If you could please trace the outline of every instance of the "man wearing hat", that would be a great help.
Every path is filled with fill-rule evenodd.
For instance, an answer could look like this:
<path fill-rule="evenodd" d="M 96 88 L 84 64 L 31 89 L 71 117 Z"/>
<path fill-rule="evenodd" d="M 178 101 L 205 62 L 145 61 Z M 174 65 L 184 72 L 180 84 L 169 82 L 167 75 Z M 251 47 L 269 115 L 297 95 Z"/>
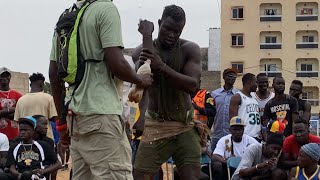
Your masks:
<path fill-rule="evenodd" d="M 319 180 L 320 178 L 320 167 L 318 163 L 320 159 L 320 144 L 314 143 L 310 143 L 303 146 L 302 145 L 298 158 L 298 166 L 292 169 L 290 173 L 290 177 L 299 180 Z"/>
<path fill-rule="evenodd" d="M 21 141 L 17 143 L 13 143 L 10 148 L 8 153 L 7 166 L 10 167 L 10 173 L 0 173 L 0 179 L 3 180 L 19 179 L 20 180 L 29 180 L 33 177 L 42 180 L 46 179 L 45 175 L 46 175 L 61 168 L 61 164 L 53 150 L 48 144 L 42 141 L 37 141 L 33 140 L 33 136 L 37 125 L 37 122 L 35 118 L 31 116 L 27 116 L 19 119 L 19 133 Z M 44 161 L 52 165 L 48 167 L 43 167 Z"/>
<path fill-rule="evenodd" d="M 222 176 L 216 177 L 216 175 L 220 175 L 227 174 L 226 167 L 227 159 L 231 157 L 242 157 L 248 146 L 252 144 L 259 144 L 255 139 L 245 134 L 244 133 L 244 129 L 245 125 L 243 120 L 238 116 L 236 116 L 230 119 L 230 134 L 223 137 L 219 140 L 215 149 L 212 155 L 212 157 L 215 161 L 214 162 L 214 175 L 215 175 L 213 179 L 222 179 Z"/>
<path fill-rule="evenodd" d="M 286 180 L 287 176 L 285 171 L 277 168 L 278 157 L 281 151 L 282 151 L 283 137 L 280 133 L 272 133 L 268 138 L 266 144 L 253 144 L 248 146 L 242 157 L 241 161 L 232 178 L 231 179 L 233 180 L 252 179 L 252 180 L 257 179 L 269 179 Z"/>
<path fill-rule="evenodd" d="M 14 90 L 10 89 L 11 72 L 8 68 L 4 67 L 3 67 L 1 68 L 0 69 L 0 132 L 4 134 L 8 137 L 9 140 L 13 140 L 14 138 L 18 136 L 18 126 L 16 121 L 13 121 L 13 119 L 15 111 L 15 107 L 18 100 L 22 95 L 18 92 Z"/>
<path fill-rule="evenodd" d="M 213 128 L 213 132 L 211 148 L 212 152 L 215 149 L 216 145 L 220 138 L 229 134 L 229 123 L 230 119 L 229 114 L 229 108 L 231 97 L 239 91 L 237 89 L 233 87 L 237 76 L 237 70 L 233 68 L 229 68 L 224 70 L 223 74 L 223 78 L 225 83 L 221 88 L 214 90 L 210 95 L 214 98 L 214 102 L 216 107 L 216 115 L 214 119 Z"/>

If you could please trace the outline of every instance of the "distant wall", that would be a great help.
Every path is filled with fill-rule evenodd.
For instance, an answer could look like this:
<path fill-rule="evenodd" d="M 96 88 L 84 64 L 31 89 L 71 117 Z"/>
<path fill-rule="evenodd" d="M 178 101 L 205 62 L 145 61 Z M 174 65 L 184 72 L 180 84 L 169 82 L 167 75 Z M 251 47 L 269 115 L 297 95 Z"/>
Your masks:
<path fill-rule="evenodd" d="M 29 74 L 27 73 L 15 72 L 11 72 L 11 75 L 10 88 L 16 90 L 22 94 L 25 94 L 29 92 Z"/>

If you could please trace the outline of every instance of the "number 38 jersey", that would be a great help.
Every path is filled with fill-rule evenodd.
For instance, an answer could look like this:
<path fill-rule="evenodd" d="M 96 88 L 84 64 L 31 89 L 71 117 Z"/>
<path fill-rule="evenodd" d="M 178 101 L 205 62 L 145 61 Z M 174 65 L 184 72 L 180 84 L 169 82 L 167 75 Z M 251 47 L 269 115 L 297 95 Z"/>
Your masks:
<path fill-rule="evenodd" d="M 240 116 L 244 121 L 245 125 L 244 134 L 246 134 L 252 137 L 261 137 L 261 123 L 260 119 L 259 108 L 258 103 L 255 98 L 251 96 L 247 96 L 242 93 L 243 92 L 238 92 L 238 93 L 241 97 L 241 104 L 239 105 L 238 112 L 238 116 Z"/>

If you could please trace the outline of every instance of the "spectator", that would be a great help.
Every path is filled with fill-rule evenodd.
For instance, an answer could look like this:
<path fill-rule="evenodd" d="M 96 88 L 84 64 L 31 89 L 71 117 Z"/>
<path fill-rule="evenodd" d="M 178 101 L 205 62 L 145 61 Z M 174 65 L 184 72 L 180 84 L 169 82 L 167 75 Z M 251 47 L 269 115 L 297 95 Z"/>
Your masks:
<path fill-rule="evenodd" d="M 213 126 L 212 130 L 213 130 L 212 140 L 211 144 L 211 148 L 212 152 L 215 149 L 216 145 L 220 138 L 229 134 L 230 121 L 229 112 L 230 101 L 232 96 L 238 92 L 238 91 L 234 86 L 235 81 L 237 77 L 237 70 L 233 68 L 229 68 L 224 70 L 223 74 L 223 78 L 225 83 L 221 88 L 214 90 L 210 95 L 214 98 L 214 102 L 217 110 L 216 115 L 214 119 Z"/>
<path fill-rule="evenodd" d="M 212 159 L 214 160 L 213 167 L 214 174 L 213 179 L 224 179 L 226 178 L 222 176 L 226 174 L 226 166 L 227 160 L 231 157 L 242 157 L 248 146 L 252 144 L 259 144 L 255 139 L 245 134 L 244 133 L 244 126 L 245 126 L 244 122 L 240 117 L 236 116 L 230 119 L 230 134 L 223 137 L 219 140 L 215 149 L 212 155 Z"/>
<path fill-rule="evenodd" d="M 285 139 L 283 146 L 283 156 L 281 156 L 279 163 L 280 167 L 284 169 L 290 169 L 297 166 L 298 164 L 297 157 L 298 159 L 299 152 L 302 146 L 309 143 L 320 143 L 320 138 L 311 134 L 310 134 L 308 122 L 301 118 L 297 120 L 293 126 L 293 135 L 291 135 Z"/>
<path fill-rule="evenodd" d="M 301 147 L 297 162 L 298 162 L 298 166 L 292 169 L 290 173 L 291 180 L 295 179 L 300 180 L 319 180 L 320 178 L 320 167 L 318 163 L 320 159 L 320 144 L 314 143 L 308 143 L 310 144 L 306 144 Z"/>
<path fill-rule="evenodd" d="M 273 79 L 273 83 L 272 85 L 274 89 L 275 95 L 275 97 L 269 101 L 267 103 L 264 110 L 264 115 L 262 116 L 268 120 L 275 121 L 279 121 L 286 124 L 286 126 L 284 130 L 283 135 L 287 137 L 291 135 L 292 133 L 292 125 L 298 118 L 298 101 L 293 97 L 284 93 L 285 89 L 285 81 L 283 77 L 276 77 Z"/>
<path fill-rule="evenodd" d="M 261 132 L 261 122 L 260 118 L 258 102 L 255 98 L 251 96 L 251 93 L 256 91 L 257 87 L 257 81 L 255 75 L 250 73 L 246 73 L 242 78 L 242 80 L 243 88 L 232 97 L 230 103 L 230 109 L 229 113 L 230 117 L 239 116 L 243 119 L 245 123 L 245 127 L 244 134 L 246 134 L 256 139 L 257 139 L 260 143 L 262 139 Z"/>
<path fill-rule="evenodd" d="M 0 102 L 1 100 L 0 107 L 0 133 L 6 134 L 5 135 L 9 138 L 7 139 L 12 140 L 17 137 L 19 133 L 18 130 L 18 123 L 14 120 L 14 116 L 16 104 L 21 96 L 22 96 L 19 92 L 10 89 L 10 87 L 11 73 L 9 69 L 5 67 L 1 67 L 3 68 L 0 68 Z"/>
<path fill-rule="evenodd" d="M 246 179 L 250 179 L 254 180 L 258 179 L 285 180 L 287 176 L 286 172 L 282 170 L 277 168 L 278 157 L 281 151 L 283 143 L 283 135 L 276 133 L 272 133 L 268 138 L 266 144 L 253 144 L 248 147 L 242 157 L 241 161 L 232 178 L 232 180 Z"/>
<path fill-rule="evenodd" d="M 297 99 L 298 103 L 298 107 L 299 117 L 304 119 L 305 120 L 309 122 L 311 115 L 311 105 L 308 101 L 304 100 L 301 99 L 300 96 L 302 93 L 303 83 L 299 80 L 293 80 L 290 87 L 289 94 Z"/>
<path fill-rule="evenodd" d="M 14 119 L 17 120 L 20 118 L 37 114 L 42 115 L 49 119 L 50 121 L 55 122 L 55 121 L 57 117 L 57 113 L 53 98 L 50 94 L 44 93 L 43 90 L 45 79 L 45 77 L 40 73 L 34 73 L 29 77 L 30 83 L 31 91 L 20 98 L 17 104 L 16 109 L 14 116 Z M 48 120 L 47 127 L 48 125 L 48 131 L 47 136 L 52 139 L 54 139 L 51 125 Z"/>
<path fill-rule="evenodd" d="M 50 173 L 61 168 L 61 164 L 57 158 L 57 156 L 54 152 L 52 147 L 51 147 L 46 143 L 41 141 L 37 141 L 33 140 L 33 136 L 35 131 L 36 125 L 37 124 L 36 119 L 31 116 L 19 119 L 19 132 L 21 140 L 19 143 L 15 143 L 11 145 L 8 153 L 7 166 L 10 167 L 10 173 L 0 173 L 0 179 L 3 180 L 19 179 L 20 180 L 30 180 L 32 176 L 33 178 L 46 179 L 45 176 Z M 51 166 L 45 167 L 44 168 L 45 162 L 52 164 Z"/>

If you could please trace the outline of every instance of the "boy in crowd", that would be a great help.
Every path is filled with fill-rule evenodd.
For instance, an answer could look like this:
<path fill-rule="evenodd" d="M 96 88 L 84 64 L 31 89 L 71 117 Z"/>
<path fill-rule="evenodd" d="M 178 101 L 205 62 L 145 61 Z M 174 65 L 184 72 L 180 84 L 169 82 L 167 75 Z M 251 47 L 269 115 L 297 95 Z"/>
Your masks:
<path fill-rule="evenodd" d="M 10 167 L 10 173 L 0 173 L 0 180 L 12 180 L 16 179 L 23 180 L 29 180 L 32 178 L 37 178 L 42 180 L 46 180 L 45 176 L 61 168 L 61 164 L 53 150 L 47 143 L 40 141 L 35 141 L 33 138 L 37 124 L 37 120 L 31 116 L 19 119 L 19 133 L 21 141 L 17 143 L 13 143 L 10 148 L 8 153 L 7 166 Z M 49 166 L 45 167 L 44 164 L 52 164 Z"/>

